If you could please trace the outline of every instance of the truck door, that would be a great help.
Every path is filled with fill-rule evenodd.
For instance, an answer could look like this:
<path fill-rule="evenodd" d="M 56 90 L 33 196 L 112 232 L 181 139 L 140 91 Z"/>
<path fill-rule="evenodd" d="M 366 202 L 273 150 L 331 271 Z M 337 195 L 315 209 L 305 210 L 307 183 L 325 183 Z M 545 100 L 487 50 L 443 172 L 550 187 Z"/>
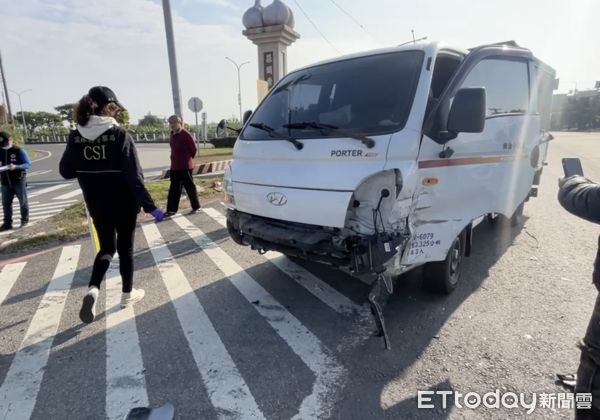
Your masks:
<path fill-rule="evenodd" d="M 529 123 L 529 82 L 528 63 L 532 54 L 526 50 L 492 46 L 475 50 L 467 56 L 437 105 L 432 111 L 424 127 L 424 134 L 418 163 L 420 177 L 423 181 L 417 200 L 415 219 L 415 237 L 434 237 L 433 240 L 418 242 L 424 244 L 421 249 L 412 248 L 407 263 L 444 259 L 450 243 L 469 222 L 484 214 L 494 212 L 510 215 L 529 193 L 533 176 L 529 155 L 537 140 L 536 134 Z M 441 137 L 453 99 L 459 89 L 482 86 L 486 91 L 486 118 L 483 133 L 460 133 L 452 140 L 445 142 Z M 433 179 L 437 182 L 426 182 Z"/>

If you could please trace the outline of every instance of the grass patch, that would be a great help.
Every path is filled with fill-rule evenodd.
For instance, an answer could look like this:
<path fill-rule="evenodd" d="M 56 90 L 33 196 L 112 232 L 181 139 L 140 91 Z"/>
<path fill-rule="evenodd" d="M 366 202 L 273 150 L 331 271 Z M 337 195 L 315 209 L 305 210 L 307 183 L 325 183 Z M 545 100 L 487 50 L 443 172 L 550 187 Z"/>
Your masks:
<path fill-rule="evenodd" d="M 212 162 L 215 161 L 228 160 L 232 159 L 233 148 L 227 148 L 200 149 L 199 155 L 193 159 L 195 164 Z"/>

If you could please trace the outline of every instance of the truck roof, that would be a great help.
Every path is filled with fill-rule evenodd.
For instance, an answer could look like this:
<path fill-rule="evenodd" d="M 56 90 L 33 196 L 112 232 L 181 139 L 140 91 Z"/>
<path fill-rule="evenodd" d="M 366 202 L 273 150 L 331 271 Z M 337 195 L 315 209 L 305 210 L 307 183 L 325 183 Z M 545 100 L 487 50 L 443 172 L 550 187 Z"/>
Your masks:
<path fill-rule="evenodd" d="M 330 63 L 382 54 L 406 51 L 422 51 L 427 55 L 434 55 L 443 50 L 465 56 L 474 51 L 484 48 L 501 46 L 516 50 L 526 51 L 532 53 L 529 49 L 519 46 L 515 41 L 506 41 L 478 46 L 467 50 L 451 46 L 442 42 L 434 41 L 425 42 L 421 41 L 419 42 L 402 44 L 398 46 L 377 49 L 356 53 L 341 56 L 325 60 L 302 67 L 290 72 L 291 73 Z M 554 73 L 554 69 L 532 55 L 533 59 L 549 71 Z"/>

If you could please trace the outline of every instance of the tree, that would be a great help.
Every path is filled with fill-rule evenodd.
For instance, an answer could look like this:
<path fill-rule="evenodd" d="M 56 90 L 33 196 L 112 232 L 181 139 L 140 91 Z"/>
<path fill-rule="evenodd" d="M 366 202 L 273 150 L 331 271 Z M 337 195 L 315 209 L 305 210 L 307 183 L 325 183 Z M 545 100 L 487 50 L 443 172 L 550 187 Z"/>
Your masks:
<path fill-rule="evenodd" d="M 7 111 L 4 105 L 0 105 L 0 124 L 7 124 L 8 122 L 8 118 Z"/>
<path fill-rule="evenodd" d="M 121 111 L 123 112 L 118 113 L 116 118 L 117 122 L 121 125 L 125 125 L 126 126 L 130 124 L 130 116 L 127 110 Z"/>
<path fill-rule="evenodd" d="M 26 124 L 31 131 L 34 131 L 39 128 L 53 128 L 62 123 L 61 115 L 42 111 L 38 112 L 34 112 L 26 111 L 22 113 L 18 111 L 13 121 L 22 127 L 23 113 L 25 117 Z"/>
<path fill-rule="evenodd" d="M 139 125 L 142 126 L 148 127 L 163 128 L 165 125 L 165 121 L 157 116 L 153 115 L 149 113 L 140 120 L 139 121 Z"/>
<path fill-rule="evenodd" d="M 71 127 L 74 125 L 75 116 L 75 112 L 77 105 L 76 103 L 70 103 L 58 106 L 54 108 L 59 114 L 63 121 L 67 121 Z"/>

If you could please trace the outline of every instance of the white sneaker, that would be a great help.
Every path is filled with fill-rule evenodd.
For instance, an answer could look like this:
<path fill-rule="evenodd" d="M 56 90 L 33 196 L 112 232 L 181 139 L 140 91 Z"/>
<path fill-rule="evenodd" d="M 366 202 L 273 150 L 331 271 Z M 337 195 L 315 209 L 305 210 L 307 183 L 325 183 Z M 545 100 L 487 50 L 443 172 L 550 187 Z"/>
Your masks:
<path fill-rule="evenodd" d="M 139 301 L 143 299 L 145 295 L 145 291 L 142 289 L 135 289 L 135 288 L 129 293 L 124 293 L 122 294 L 121 303 L 121 308 L 125 308 L 132 305 L 134 303 Z"/>
<path fill-rule="evenodd" d="M 97 287 L 93 286 L 88 289 L 88 291 L 83 300 L 82 306 L 79 314 L 80 318 L 84 323 L 88 324 L 94 321 L 96 313 L 96 303 L 98 298 L 99 290 Z"/>

